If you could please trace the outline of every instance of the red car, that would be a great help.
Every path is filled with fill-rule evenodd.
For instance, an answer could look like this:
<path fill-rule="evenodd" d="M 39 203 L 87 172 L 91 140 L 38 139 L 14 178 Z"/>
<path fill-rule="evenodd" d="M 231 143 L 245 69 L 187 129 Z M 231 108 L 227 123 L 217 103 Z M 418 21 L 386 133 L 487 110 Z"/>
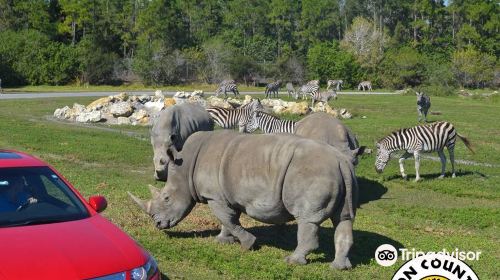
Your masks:
<path fill-rule="evenodd" d="M 126 234 L 98 213 L 104 210 L 108 204 L 103 196 L 92 196 L 87 202 L 70 183 L 48 164 L 27 154 L 6 150 L 0 150 L 0 279 L 95 279 L 104 280 L 127 279 L 161 279 L 160 273 L 153 257 Z"/>

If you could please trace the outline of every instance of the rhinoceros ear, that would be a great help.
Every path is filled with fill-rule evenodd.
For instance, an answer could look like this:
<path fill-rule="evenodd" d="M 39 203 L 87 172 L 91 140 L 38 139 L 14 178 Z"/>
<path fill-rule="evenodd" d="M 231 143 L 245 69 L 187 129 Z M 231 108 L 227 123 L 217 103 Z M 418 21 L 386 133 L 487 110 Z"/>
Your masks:
<path fill-rule="evenodd" d="M 181 165 L 183 161 L 181 160 L 183 159 L 178 158 L 178 155 L 179 153 L 174 146 L 172 146 L 167 149 L 167 156 L 169 157 L 170 161 L 176 165 Z"/>

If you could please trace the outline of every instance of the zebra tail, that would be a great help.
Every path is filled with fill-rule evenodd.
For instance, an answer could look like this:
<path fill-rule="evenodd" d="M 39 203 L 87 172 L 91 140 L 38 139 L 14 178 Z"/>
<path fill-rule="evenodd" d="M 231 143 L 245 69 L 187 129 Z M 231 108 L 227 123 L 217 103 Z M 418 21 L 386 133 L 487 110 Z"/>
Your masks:
<path fill-rule="evenodd" d="M 344 179 L 345 191 L 345 202 L 343 202 L 347 204 L 349 211 L 349 216 L 351 220 L 355 220 L 354 219 L 357 206 L 353 204 L 358 202 L 358 187 L 355 172 L 354 174 L 354 169 L 352 165 L 344 166 L 341 163 L 340 167 L 343 179 Z M 351 166 L 351 168 L 347 167 Z"/>
<path fill-rule="evenodd" d="M 467 138 L 463 136 L 458 133 L 457 134 L 457 135 L 463 142 L 470 151 L 474 154 L 475 154 L 475 152 L 474 148 L 472 144 Z"/>

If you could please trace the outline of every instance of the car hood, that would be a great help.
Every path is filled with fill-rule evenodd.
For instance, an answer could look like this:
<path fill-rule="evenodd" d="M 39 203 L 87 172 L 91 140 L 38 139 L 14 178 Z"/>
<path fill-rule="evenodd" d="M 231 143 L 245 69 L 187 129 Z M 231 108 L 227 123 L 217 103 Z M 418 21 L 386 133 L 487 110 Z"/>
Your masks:
<path fill-rule="evenodd" d="M 59 223 L 6 228 L 0 228 L 0 279 L 84 279 L 102 276 L 122 271 L 129 270 L 142 265 L 147 261 L 147 253 L 132 239 L 109 221 L 99 215 L 95 215 L 81 220 Z"/>

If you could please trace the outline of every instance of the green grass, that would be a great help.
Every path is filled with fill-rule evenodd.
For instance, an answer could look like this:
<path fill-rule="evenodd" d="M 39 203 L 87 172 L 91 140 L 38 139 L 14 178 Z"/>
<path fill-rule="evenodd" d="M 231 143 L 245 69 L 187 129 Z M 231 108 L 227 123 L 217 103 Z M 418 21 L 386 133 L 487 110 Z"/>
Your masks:
<path fill-rule="evenodd" d="M 437 179 L 441 163 L 424 159 L 420 165 L 424 180 L 418 183 L 401 180 L 397 160 L 391 160 L 383 174 L 379 176 L 374 169 L 374 154 L 363 156 L 357 169 L 360 186 L 361 202 L 354 225 L 355 244 L 351 252 L 351 259 L 355 267 L 348 271 L 334 271 L 328 267 L 334 256 L 331 223 L 325 222 L 320 232 L 320 248 L 309 256 L 310 264 L 303 266 L 288 266 L 282 259 L 292 252 L 296 243 L 296 227 L 293 223 L 283 226 L 272 226 L 259 223 L 247 217 L 242 217 L 242 224 L 258 237 L 259 249 L 245 253 L 238 245 L 221 245 L 213 242 L 220 225 L 205 205 L 198 205 L 188 217 L 175 228 L 162 232 L 154 228 L 150 219 L 133 205 L 125 193 L 130 191 L 144 198 L 148 196 L 147 184 L 162 185 L 153 181 L 152 151 L 149 141 L 127 136 L 126 129 L 147 137 L 147 128 L 116 127 L 116 131 L 101 130 L 101 126 L 83 127 L 48 121 L 46 116 L 52 114 L 54 109 L 75 103 L 89 104 L 94 98 L 67 98 L 28 100 L 0 100 L 0 147 L 17 149 L 32 153 L 54 165 L 86 196 L 101 194 L 107 197 L 109 205 L 104 215 L 132 236 L 154 255 L 164 273 L 174 279 L 389 279 L 403 262 L 387 268 L 377 265 L 373 258 L 375 249 L 382 243 L 425 251 L 447 250 L 482 251 L 481 260 L 468 262 L 481 279 L 500 279 L 497 267 L 500 260 L 499 230 L 500 212 L 500 132 L 498 124 L 499 105 L 483 99 L 443 98 L 433 97 L 431 111 L 438 111 L 442 114 L 429 116 L 430 121 L 445 120 L 452 122 L 460 133 L 468 137 L 476 147 L 476 154 L 471 154 L 458 139 L 455 158 L 496 165 L 496 167 L 472 166 L 457 164 L 458 178 Z M 376 141 L 395 129 L 416 125 L 417 116 L 414 96 L 346 96 L 332 102 L 333 106 L 348 108 L 356 117 L 344 121 L 357 135 L 361 144 L 373 148 Z M 406 161 L 406 170 L 410 177 L 414 177 L 413 159 Z M 286 118 L 299 118 L 288 114 Z"/>

